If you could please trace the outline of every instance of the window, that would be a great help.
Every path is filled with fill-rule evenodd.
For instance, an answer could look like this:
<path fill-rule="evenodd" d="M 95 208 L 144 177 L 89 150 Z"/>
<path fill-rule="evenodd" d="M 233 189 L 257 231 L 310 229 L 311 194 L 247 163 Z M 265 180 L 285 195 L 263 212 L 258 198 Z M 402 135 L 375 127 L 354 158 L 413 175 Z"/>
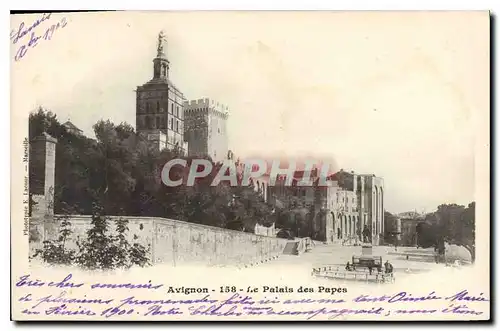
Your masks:
<path fill-rule="evenodd" d="M 160 112 L 160 103 L 161 102 L 157 101 L 157 112 Z"/>
<path fill-rule="evenodd" d="M 171 107 L 171 111 L 170 111 L 172 115 L 174 111 L 174 105 L 172 102 Z"/>
<path fill-rule="evenodd" d="M 179 122 L 180 121 L 176 120 L 176 132 L 179 132 Z"/>
<path fill-rule="evenodd" d="M 170 129 L 173 130 L 173 118 L 171 118 L 170 121 Z"/>
<path fill-rule="evenodd" d="M 176 106 L 176 116 L 179 117 L 179 106 Z"/>

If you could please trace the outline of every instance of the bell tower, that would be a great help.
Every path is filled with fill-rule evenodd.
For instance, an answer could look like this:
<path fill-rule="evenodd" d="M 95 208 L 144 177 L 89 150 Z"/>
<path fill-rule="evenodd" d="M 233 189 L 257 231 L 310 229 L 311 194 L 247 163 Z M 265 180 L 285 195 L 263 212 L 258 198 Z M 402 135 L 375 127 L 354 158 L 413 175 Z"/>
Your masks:
<path fill-rule="evenodd" d="M 169 75 L 169 68 L 170 64 L 166 55 L 167 51 L 167 40 L 164 32 L 165 31 L 161 30 L 158 36 L 157 55 L 153 61 L 154 65 L 154 74 L 153 79 L 157 80 L 163 80 L 168 79 Z"/>
<path fill-rule="evenodd" d="M 183 154 L 187 153 L 187 145 L 184 139 L 184 115 L 183 104 L 185 99 L 182 92 L 174 85 L 169 76 L 169 71 L 170 63 L 167 57 L 167 42 L 165 34 L 162 30 L 158 35 L 157 44 L 157 52 L 156 56 L 153 60 L 153 78 L 136 89 L 136 131 L 143 136 L 149 141 L 151 146 L 158 150 L 162 150 L 167 148 L 171 150 L 176 150 L 180 149 Z"/>

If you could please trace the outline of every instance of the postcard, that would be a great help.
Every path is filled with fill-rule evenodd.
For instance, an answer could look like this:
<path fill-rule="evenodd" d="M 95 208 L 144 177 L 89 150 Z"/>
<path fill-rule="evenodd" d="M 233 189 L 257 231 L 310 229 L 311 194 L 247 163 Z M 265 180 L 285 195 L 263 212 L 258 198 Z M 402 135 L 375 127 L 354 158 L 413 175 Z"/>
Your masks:
<path fill-rule="evenodd" d="M 10 42 L 11 88 L 11 233 L 12 239 L 11 318 L 16 321 L 478 321 L 490 320 L 490 12 L 358 12 L 173 11 L 123 12 L 53 12 L 11 15 Z"/>

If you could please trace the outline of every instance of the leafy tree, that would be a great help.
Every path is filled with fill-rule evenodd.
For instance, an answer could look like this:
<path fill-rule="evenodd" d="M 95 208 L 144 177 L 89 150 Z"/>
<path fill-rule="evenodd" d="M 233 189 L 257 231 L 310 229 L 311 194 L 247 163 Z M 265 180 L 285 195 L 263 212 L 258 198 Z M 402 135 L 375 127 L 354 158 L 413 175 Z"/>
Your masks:
<path fill-rule="evenodd" d="M 148 258 L 147 259 L 148 250 L 142 245 L 138 243 L 134 243 L 130 249 L 130 259 L 131 265 L 136 265 L 142 267 L 148 266 L 151 265 Z"/>
<path fill-rule="evenodd" d="M 439 206 L 435 212 L 427 214 L 422 222 L 417 225 L 418 245 L 422 247 L 442 247 L 445 241 L 449 243 L 463 246 L 467 248 L 471 253 L 473 260 L 475 259 L 475 202 L 471 202 L 467 207 L 455 204 L 443 204 Z"/>
<path fill-rule="evenodd" d="M 117 235 L 113 238 L 114 242 L 111 248 L 111 252 L 113 256 L 114 262 L 113 260 L 113 265 L 118 268 L 122 268 L 128 266 L 129 266 L 127 254 L 130 248 L 130 245 L 126 238 L 126 234 L 129 230 L 128 225 L 128 220 L 121 218 L 115 221 Z"/>
<path fill-rule="evenodd" d="M 47 240 L 43 242 L 43 248 L 35 251 L 33 258 L 40 257 L 43 261 L 52 265 L 71 265 L 77 252 L 73 249 L 67 249 L 66 244 L 73 232 L 71 229 L 71 225 L 68 214 L 70 213 L 71 208 L 65 205 L 66 214 L 56 218 L 56 222 L 60 222 L 59 237 L 55 240 Z"/>
<path fill-rule="evenodd" d="M 98 204 L 94 202 L 94 209 L 91 222 L 92 226 L 87 232 L 87 236 L 86 240 L 79 244 L 79 246 L 81 253 L 77 258 L 77 262 L 83 269 L 112 269 L 114 266 L 114 255 L 116 252 L 111 247 L 110 237 L 108 235 L 108 225 L 107 218 L 103 212 L 103 208 Z"/>
<path fill-rule="evenodd" d="M 471 202 L 461 215 L 460 222 L 461 226 L 459 227 L 459 231 L 457 231 L 457 235 L 461 244 L 468 249 L 471 254 L 472 260 L 475 261 L 475 234 L 476 236 L 475 227 L 475 202 Z"/>
<path fill-rule="evenodd" d="M 243 231 L 253 231 L 256 222 L 267 225 L 271 224 L 276 220 L 272 208 L 262 200 L 258 192 L 254 192 L 253 187 L 232 187 L 225 181 L 216 186 L 210 186 L 221 165 L 214 163 L 208 156 L 204 157 L 211 162 L 214 171 L 206 177 L 198 179 L 193 186 L 166 187 L 161 180 L 162 168 L 170 159 L 185 158 L 189 168 L 194 158 L 182 156 L 180 149 L 157 151 L 151 148 L 144 137 L 134 132 L 133 127 L 126 123 L 114 124 L 108 120 L 101 120 L 93 126 L 96 140 L 70 133 L 59 123 L 55 114 L 40 108 L 30 115 L 30 139 L 44 132 L 58 139 L 56 154 L 55 212 L 60 214 L 63 202 L 74 207 L 78 214 L 93 214 L 92 201 L 99 201 L 106 215 L 115 215 L 119 214 L 170 218 L 190 222 L 221 227 L 233 227 Z M 187 170 L 180 167 L 174 167 L 169 175 L 174 178 L 184 178 Z M 234 195 L 239 197 L 236 204 L 230 205 Z M 235 227 L 235 222 L 241 224 Z"/>

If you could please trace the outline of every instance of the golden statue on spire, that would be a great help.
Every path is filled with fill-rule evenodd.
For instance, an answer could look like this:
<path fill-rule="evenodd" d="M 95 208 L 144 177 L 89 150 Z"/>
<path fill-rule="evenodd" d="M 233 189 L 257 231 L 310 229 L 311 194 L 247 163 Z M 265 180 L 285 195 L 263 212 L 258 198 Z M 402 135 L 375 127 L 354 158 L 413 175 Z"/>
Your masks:
<path fill-rule="evenodd" d="M 161 30 L 158 36 L 158 44 L 157 53 L 157 57 L 166 57 L 164 47 L 166 44 L 166 36 L 164 31 L 162 30 Z"/>

